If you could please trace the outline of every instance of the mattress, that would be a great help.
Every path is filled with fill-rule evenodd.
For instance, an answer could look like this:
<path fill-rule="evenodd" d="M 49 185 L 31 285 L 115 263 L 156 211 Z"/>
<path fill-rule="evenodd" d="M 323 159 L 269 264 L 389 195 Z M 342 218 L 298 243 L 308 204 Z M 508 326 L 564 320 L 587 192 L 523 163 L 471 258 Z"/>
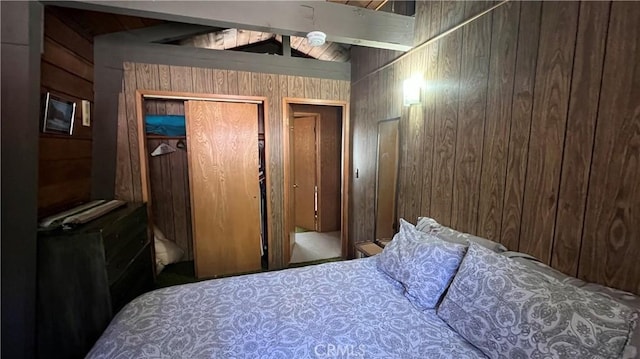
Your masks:
<path fill-rule="evenodd" d="M 407 300 L 400 284 L 377 269 L 375 257 L 271 272 L 212 280 L 157 290 L 138 297 L 119 312 L 90 352 L 87 358 L 329 358 L 486 358 L 481 352 L 462 338 L 437 317 L 434 310 L 420 311 Z"/>

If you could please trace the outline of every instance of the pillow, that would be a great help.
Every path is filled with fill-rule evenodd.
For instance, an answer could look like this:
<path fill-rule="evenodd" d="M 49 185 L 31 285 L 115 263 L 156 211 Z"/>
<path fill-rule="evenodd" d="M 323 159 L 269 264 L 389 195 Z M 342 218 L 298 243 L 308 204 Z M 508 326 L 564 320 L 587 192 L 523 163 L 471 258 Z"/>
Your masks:
<path fill-rule="evenodd" d="M 576 358 L 591 357 L 619 358 L 625 349 L 637 320 L 637 313 L 628 307 L 598 294 L 588 292 L 574 286 L 565 284 L 551 277 L 532 270 L 506 257 L 495 253 L 473 242 L 437 312 L 440 317 L 463 337 L 491 358 Z"/>
<path fill-rule="evenodd" d="M 160 273 L 166 265 L 178 262 L 180 261 L 184 253 L 183 249 L 178 246 L 173 242 L 167 239 L 158 227 L 154 226 L 154 240 L 156 264 L 156 273 Z"/>
<path fill-rule="evenodd" d="M 476 243 L 495 252 L 503 252 L 507 251 L 507 248 L 501 244 L 488 239 L 457 231 L 453 229 L 440 224 L 435 219 L 428 217 L 418 217 L 418 221 L 415 227 L 420 231 L 437 236 L 442 239 L 450 242 L 463 244 L 467 245 L 471 242 Z"/>
<path fill-rule="evenodd" d="M 554 278 L 565 284 L 576 286 L 586 291 L 593 292 L 611 299 L 629 307 L 633 310 L 640 313 L 640 296 L 624 291 L 594 283 L 587 282 L 577 278 L 569 276 L 541 262 L 536 258 L 526 254 L 517 252 L 506 252 L 500 253 L 525 266 L 532 270 Z M 624 352 L 623 358 L 637 358 L 640 347 L 640 325 L 637 325 Z"/>
<path fill-rule="evenodd" d="M 465 246 L 444 241 L 438 238 L 419 231 L 410 223 L 400 218 L 400 230 L 378 256 L 378 268 L 401 283 L 405 290 L 405 295 L 418 309 L 433 309 L 441 299 L 442 295 L 450 283 L 466 251 Z"/>

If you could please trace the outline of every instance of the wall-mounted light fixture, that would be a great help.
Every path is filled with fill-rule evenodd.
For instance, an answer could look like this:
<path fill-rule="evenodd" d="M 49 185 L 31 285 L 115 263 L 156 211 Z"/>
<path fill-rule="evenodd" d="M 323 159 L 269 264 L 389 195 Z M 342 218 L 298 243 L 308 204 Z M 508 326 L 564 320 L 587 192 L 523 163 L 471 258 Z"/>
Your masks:
<path fill-rule="evenodd" d="M 421 93 L 424 86 L 424 81 L 421 76 L 412 76 L 411 78 L 407 79 L 403 83 L 403 102 L 404 106 L 409 106 L 413 104 L 417 104 L 421 102 Z"/>

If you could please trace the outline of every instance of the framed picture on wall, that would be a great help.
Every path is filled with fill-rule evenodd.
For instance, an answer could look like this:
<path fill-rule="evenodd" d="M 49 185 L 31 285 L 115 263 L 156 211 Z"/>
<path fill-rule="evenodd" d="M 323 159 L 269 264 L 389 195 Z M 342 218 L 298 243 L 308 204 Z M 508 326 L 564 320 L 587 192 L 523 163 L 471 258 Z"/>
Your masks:
<path fill-rule="evenodd" d="M 62 133 L 71 135 L 73 131 L 74 120 L 76 108 L 76 102 L 64 100 L 54 96 L 47 92 L 45 96 L 43 128 L 43 132 L 50 133 Z"/>

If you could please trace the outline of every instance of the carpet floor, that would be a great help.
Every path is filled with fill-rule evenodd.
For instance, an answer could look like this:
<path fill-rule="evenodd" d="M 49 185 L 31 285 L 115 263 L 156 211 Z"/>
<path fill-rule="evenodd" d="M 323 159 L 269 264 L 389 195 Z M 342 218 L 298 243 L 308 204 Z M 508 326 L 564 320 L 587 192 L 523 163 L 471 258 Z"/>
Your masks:
<path fill-rule="evenodd" d="M 321 260 L 340 257 L 341 255 L 341 246 L 340 231 L 328 232 L 323 233 L 313 232 L 295 233 L 295 243 L 291 258 L 291 263 L 300 263 L 313 262 Z"/>

